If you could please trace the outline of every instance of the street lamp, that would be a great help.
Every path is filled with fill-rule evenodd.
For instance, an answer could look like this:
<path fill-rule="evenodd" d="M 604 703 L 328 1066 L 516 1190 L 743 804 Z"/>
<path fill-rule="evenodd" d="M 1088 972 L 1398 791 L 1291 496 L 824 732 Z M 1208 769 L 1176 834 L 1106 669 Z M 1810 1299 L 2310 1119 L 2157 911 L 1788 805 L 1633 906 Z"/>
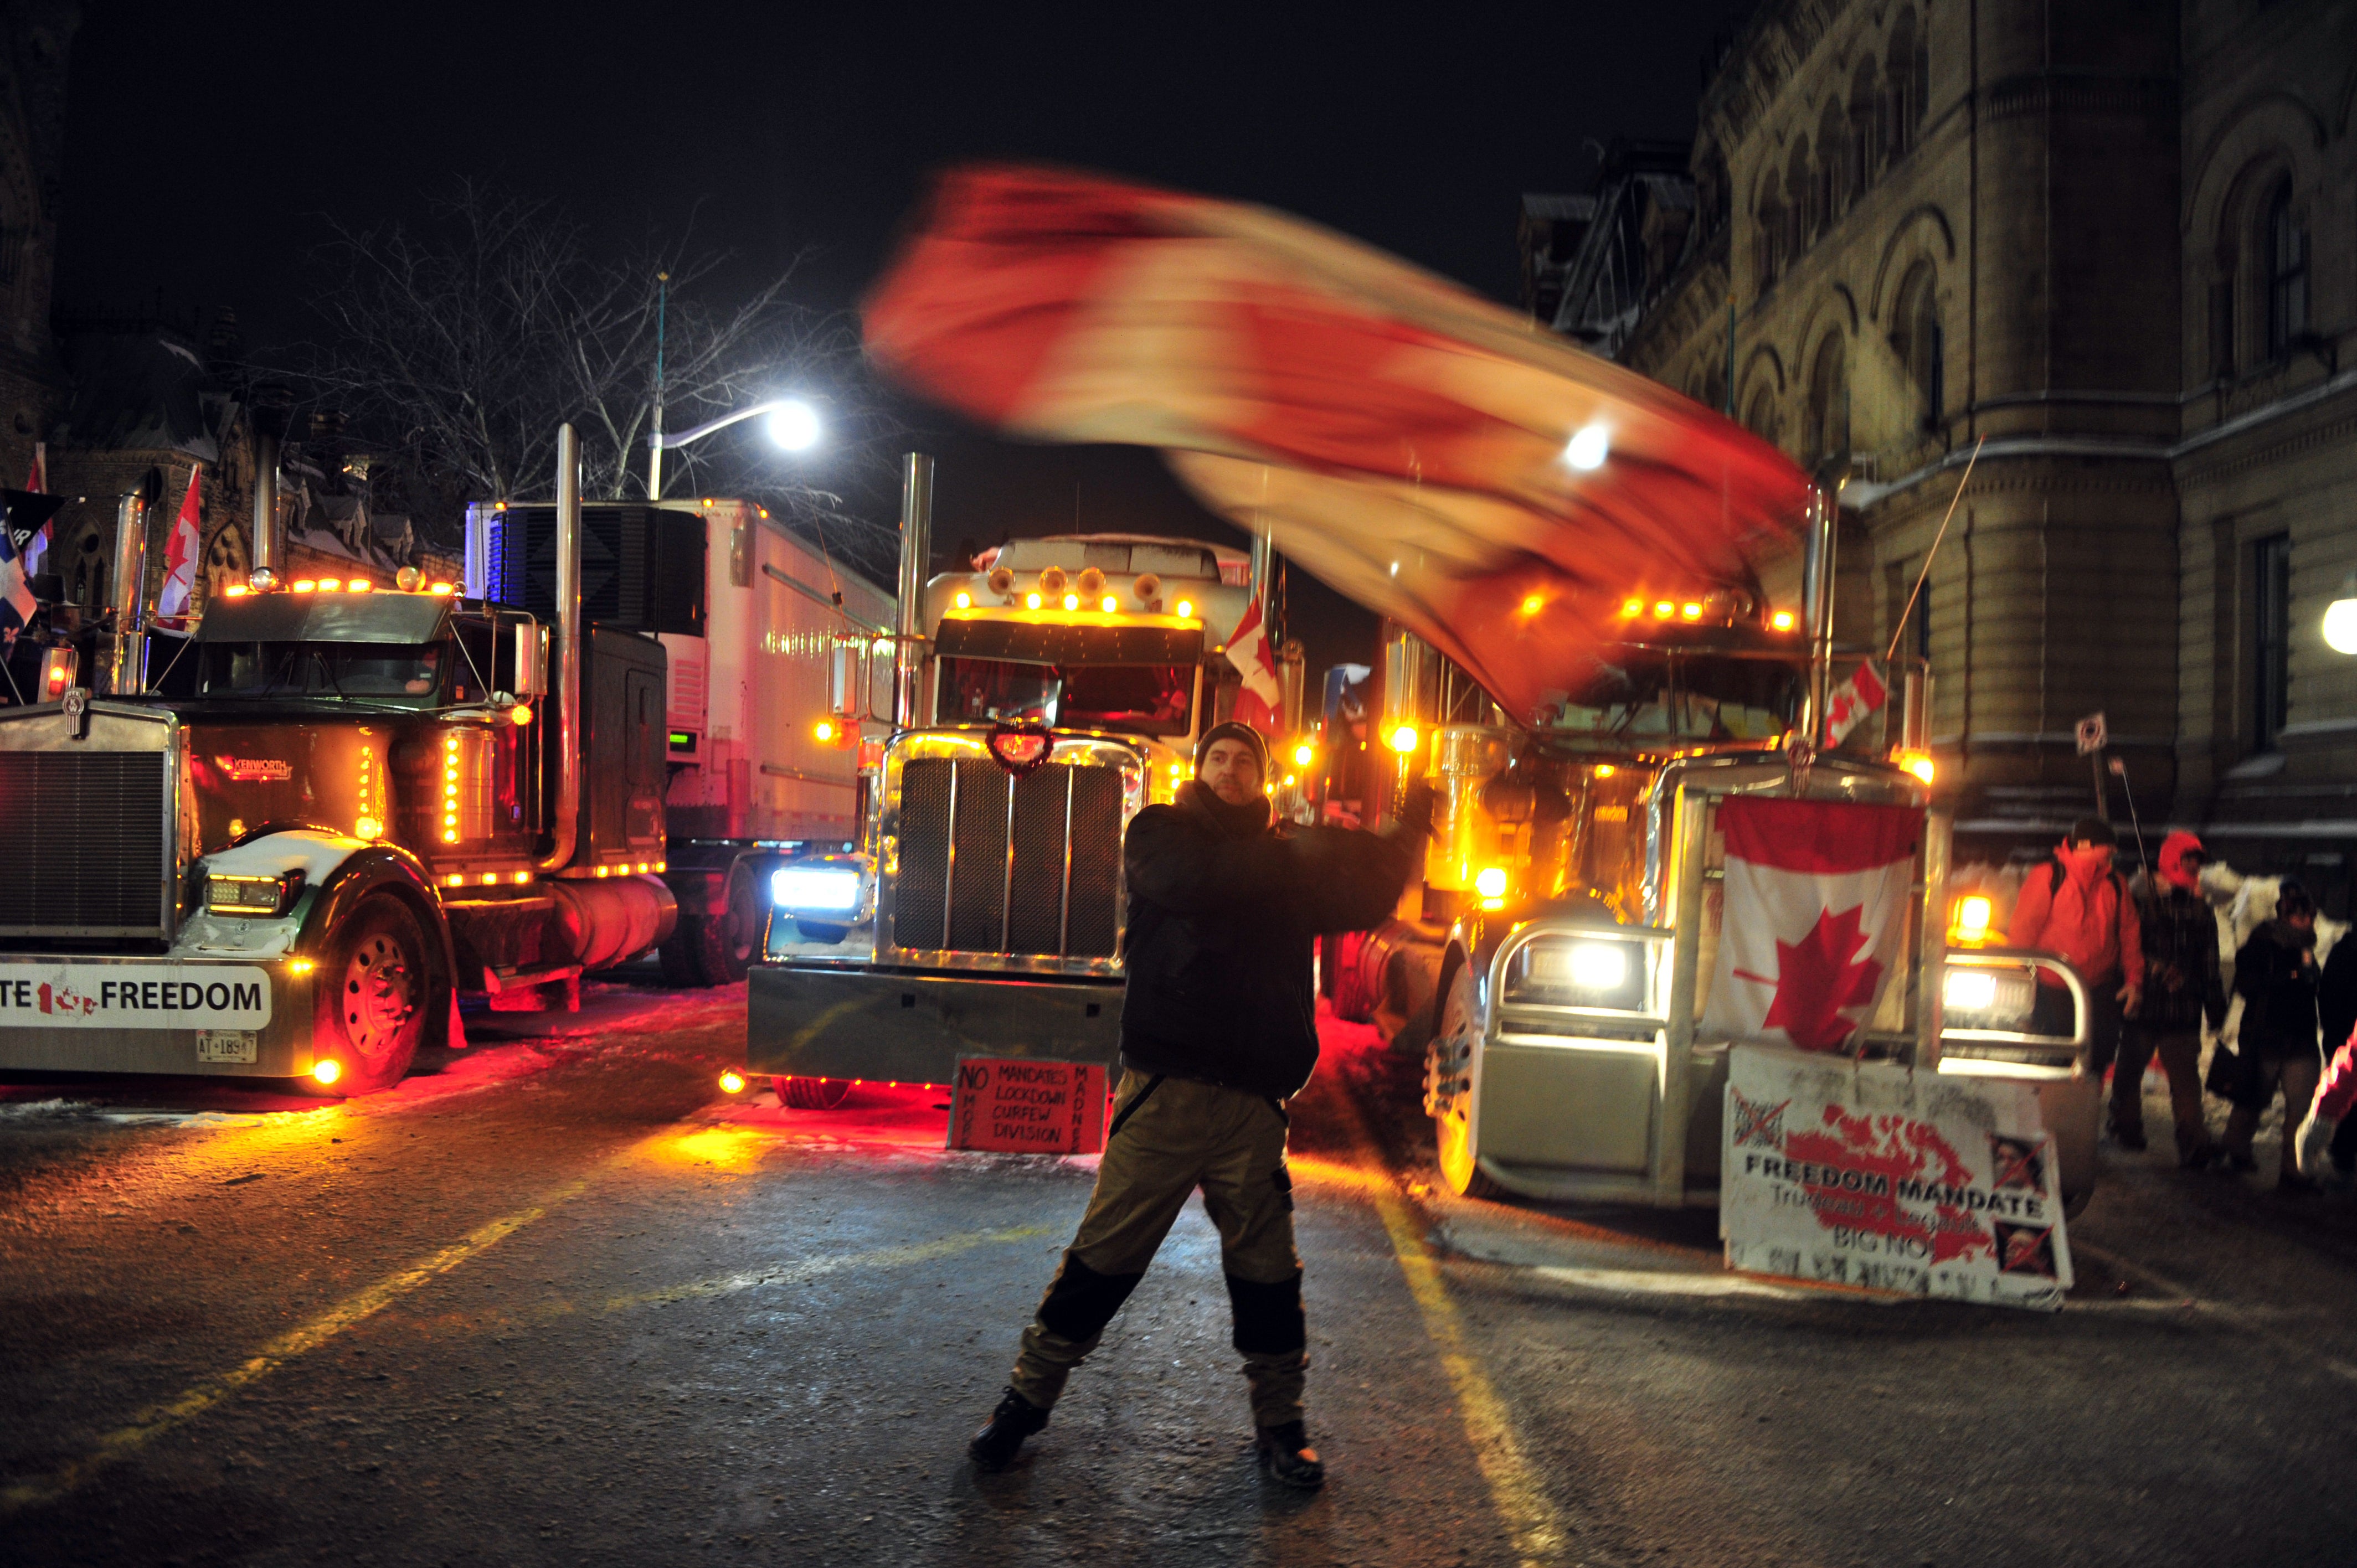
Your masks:
<path fill-rule="evenodd" d="M 680 448 L 737 423 L 767 415 L 770 436 L 781 447 L 791 452 L 807 451 L 822 438 L 823 427 L 816 410 L 809 402 L 796 397 L 769 400 L 676 434 L 656 430 L 650 435 L 650 499 L 661 499 L 662 454 L 667 450 Z"/>
<path fill-rule="evenodd" d="M 2328 607 L 2322 620 L 2322 633 L 2327 645 L 2334 651 L 2344 655 L 2357 654 L 2357 573 L 2352 573 L 2344 582 L 2341 596 Z"/>

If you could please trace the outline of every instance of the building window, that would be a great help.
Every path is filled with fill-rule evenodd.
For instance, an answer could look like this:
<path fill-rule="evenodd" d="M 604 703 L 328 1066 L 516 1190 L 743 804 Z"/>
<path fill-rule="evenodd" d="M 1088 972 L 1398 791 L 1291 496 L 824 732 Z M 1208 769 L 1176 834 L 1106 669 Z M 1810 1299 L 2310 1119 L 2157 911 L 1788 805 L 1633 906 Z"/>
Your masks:
<path fill-rule="evenodd" d="M 1846 454 L 1850 447 L 1849 404 L 1843 345 L 1838 333 L 1829 333 L 1822 343 L 1813 363 L 1807 395 L 1803 461 L 1812 466 L 1826 457 Z"/>
<path fill-rule="evenodd" d="M 1943 330 L 1939 317 L 1935 272 L 1928 262 L 1919 263 L 1902 281 L 1891 326 L 1891 346 L 1921 398 L 1921 424 L 1926 431 L 1936 428 L 1944 412 Z"/>
<path fill-rule="evenodd" d="M 2287 356 L 2294 340 L 2308 329 L 2309 258 L 2308 236 L 2295 218 L 2289 179 L 2279 185 L 2268 205 L 2264 236 L 2265 271 L 2267 281 L 2266 322 L 2268 357 L 2273 360 Z"/>
<path fill-rule="evenodd" d="M 1900 157 L 1914 146 L 1923 113 L 1928 83 L 1928 50 L 1921 38 L 1912 9 L 1901 11 L 1893 27 L 1886 67 L 1889 88 L 1883 100 L 1887 113 L 1886 143 L 1890 158 Z"/>
<path fill-rule="evenodd" d="M 2287 721 L 2290 638 L 2290 542 L 2288 534 L 2277 534 L 2255 541 L 2252 546 L 2254 580 L 2253 630 L 2253 745 L 2257 751 L 2273 751 Z"/>

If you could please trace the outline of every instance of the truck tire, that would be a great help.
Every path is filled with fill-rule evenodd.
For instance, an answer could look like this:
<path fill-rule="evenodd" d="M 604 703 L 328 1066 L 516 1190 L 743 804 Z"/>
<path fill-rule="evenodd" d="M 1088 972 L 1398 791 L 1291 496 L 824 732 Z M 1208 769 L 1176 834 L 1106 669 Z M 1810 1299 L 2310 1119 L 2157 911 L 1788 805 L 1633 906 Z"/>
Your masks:
<path fill-rule="evenodd" d="M 761 912 L 757 900 L 758 882 L 755 864 L 741 859 L 731 866 L 726 879 L 721 909 L 711 916 L 700 916 L 691 923 L 683 914 L 681 929 L 688 933 L 688 956 L 700 985 L 716 986 L 743 982 L 755 957 L 762 934 Z"/>
<path fill-rule="evenodd" d="M 1468 1197 L 1496 1198 L 1506 1196 L 1504 1189 L 1479 1167 L 1473 1154 L 1469 1128 L 1470 1091 L 1449 1094 L 1434 1117 L 1437 1159 L 1443 1180 L 1452 1191 Z M 1470 964 L 1458 964 L 1449 977 L 1438 1029 L 1435 1032 L 1427 1055 L 1427 1077 L 1437 1070 L 1455 1071 L 1456 1061 L 1468 1060 L 1466 1036 L 1475 1029 L 1472 1003 L 1473 973 Z"/>
<path fill-rule="evenodd" d="M 1329 961 L 1334 977 L 1330 996 L 1333 1015 L 1346 1021 L 1363 1023 L 1373 1017 L 1374 999 L 1369 995 L 1363 971 L 1363 953 L 1367 940 L 1364 932 L 1343 932 L 1334 943 Z"/>
<path fill-rule="evenodd" d="M 319 1091 L 349 1096 L 371 1093 L 397 1084 L 410 1068 L 422 1040 L 431 983 L 425 934 L 414 912 L 397 898 L 379 894 L 363 899 L 328 940 L 317 966 L 314 1025 L 314 1060 L 333 1060 L 339 1069 L 332 1084 L 305 1079 Z"/>
<path fill-rule="evenodd" d="M 843 1103 L 852 1086 L 849 1080 L 799 1077 L 792 1077 L 780 1081 L 780 1097 L 786 1107 L 801 1110 L 834 1110 Z"/>

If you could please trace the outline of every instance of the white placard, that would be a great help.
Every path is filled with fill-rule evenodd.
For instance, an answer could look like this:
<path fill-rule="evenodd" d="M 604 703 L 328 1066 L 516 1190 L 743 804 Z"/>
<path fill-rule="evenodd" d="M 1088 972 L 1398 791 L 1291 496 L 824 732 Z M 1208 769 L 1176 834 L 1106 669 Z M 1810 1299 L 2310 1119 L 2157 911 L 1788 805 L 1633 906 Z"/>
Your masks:
<path fill-rule="evenodd" d="M 2072 1280 L 2054 1144 L 2043 1129 L 2035 1092 L 2028 1083 L 1959 1078 L 1771 1047 L 1732 1047 L 1723 1129 L 1721 1226 L 1730 1269 L 1987 1304 L 2058 1310 Z"/>
<path fill-rule="evenodd" d="M 0 1027 L 124 1029 L 259 1030 L 269 1026 L 272 1015 L 272 983 L 268 972 L 256 966 L 12 961 L 0 963 Z"/>

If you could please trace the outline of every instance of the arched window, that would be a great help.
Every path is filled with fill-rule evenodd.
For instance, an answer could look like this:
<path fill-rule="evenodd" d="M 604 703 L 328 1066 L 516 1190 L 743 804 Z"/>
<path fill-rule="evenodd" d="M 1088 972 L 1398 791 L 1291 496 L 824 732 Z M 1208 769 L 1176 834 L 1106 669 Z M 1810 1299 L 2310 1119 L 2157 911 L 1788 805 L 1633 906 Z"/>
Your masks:
<path fill-rule="evenodd" d="M 1727 167 L 1722 155 L 1715 147 L 1707 150 L 1697 162 L 1697 209 L 1704 237 L 1717 233 L 1727 222 L 1731 213 L 1732 203 Z"/>
<path fill-rule="evenodd" d="M 1785 185 L 1790 205 L 1788 209 L 1786 258 L 1796 261 L 1817 231 L 1818 221 L 1815 208 L 1815 189 L 1808 138 L 1804 135 L 1795 140 L 1787 166 Z"/>
<path fill-rule="evenodd" d="M 1829 99 L 1824 109 L 1817 136 L 1818 160 L 1815 199 L 1815 231 L 1819 236 L 1828 232 L 1839 215 L 1846 210 L 1857 182 L 1848 166 L 1848 142 L 1846 118 L 1838 101 Z"/>
<path fill-rule="evenodd" d="M 1928 83 L 1928 51 L 1922 44 L 1912 8 L 1901 10 L 1894 23 L 1885 63 L 1889 87 L 1884 98 L 1887 113 L 1885 145 L 1889 157 L 1896 159 L 1912 149 L 1921 119 Z"/>
<path fill-rule="evenodd" d="M 1848 452 L 1850 444 L 1848 392 L 1844 346 L 1839 332 L 1828 332 L 1812 362 L 1807 392 L 1803 429 L 1803 458 L 1808 464 Z"/>
<path fill-rule="evenodd" d="M 2268 359 L 2280 359 L 2288 354 L 2292 342 L 2308 329 L 2309 274 L 2309 239 L 2294 209 L 2290 180 L 2287 177 L 2278 184 L 2266 206 L 2262 235 L 2262 266 L 2266 283 L 2266 318 Z"/>
<path fill-rule="evenodd" d="M 1860 59 L 1854 73 L 1849 95 L 1847 133 L 1850 199 L 1853 202 L 1873 183 L 1879 156 L 1876 132 L 1878 110 L 1876 62 L 1870 55 Z"/>
<path fill-rule="evenodd" d="M 1758 288 L 1763 293 L 1772 285 L 1781 273 L 1785 239 L 1786 220 L 1776 175 L 1771 171 L 1762 182 L 1756 215 L 1754 243 L 1755 275 Z"/>
<path fill-rule="evenodd" d="M 1773 444 L 1778 436 L 1772 388 L 1764 383 L 1755 389 L 1743 417 L 1743 424 L 1755 435 Z"/>
<path fill-rule="evenodd" d="M 1943 413 L 1943 335 L 1938 307 L 1935 273 L 1930 262 L 1919 262 L 1906 275 L 1897 295 L 1890 328 L 1891 345 L 1916 392 L 1924 428 L 1934 428 Z"/>

